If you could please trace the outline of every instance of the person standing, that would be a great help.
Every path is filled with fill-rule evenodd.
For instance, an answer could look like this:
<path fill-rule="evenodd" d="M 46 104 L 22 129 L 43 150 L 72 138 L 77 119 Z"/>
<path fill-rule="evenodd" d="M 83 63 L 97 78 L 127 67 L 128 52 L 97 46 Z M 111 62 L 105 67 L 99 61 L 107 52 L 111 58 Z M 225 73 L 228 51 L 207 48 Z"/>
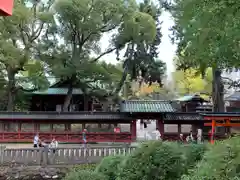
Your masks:
<path fill-rule="evenodd" d="M 36 148 L 38 147 L 38 144 L 40 140 L 39 139 L 39 134 L 37 132 L 35 136 L 34 135 L 33 143 L 33 147 Z"/>
<path fill-rule="evenodd" d="M 54 149 L 53 150 L 53 153 L 55 153 L 56 149 L 58 146 L 58 140 L 57 142 L 55 138 L 53 138 L 50 144 L 50 148 Z"/>
<path fill-rule="evenodd" d="M 179 141 L 182 145 L 184 142 L 183 136 L 182 132 L 179 136 Z"/>
<path fill-rule="evenodd" d="M 198 144 L 202 143 L 202 129 L 198 129 L 197 136 L 197 142 Z"/>
<path fill-rule="evenodd" d="M 84 148 L 86 148 L 87 141 L 86 134 L 87 130 L 85 128 L 82 133 L 83 142 L 84 144 Z"/>
<path fill-rule="evenodd" d="M 153 133 L 155 134 L 156 140 L 162 140 L 161 135 L 161 134 L 158 128 L 156 128 L 156 129 Z"/>

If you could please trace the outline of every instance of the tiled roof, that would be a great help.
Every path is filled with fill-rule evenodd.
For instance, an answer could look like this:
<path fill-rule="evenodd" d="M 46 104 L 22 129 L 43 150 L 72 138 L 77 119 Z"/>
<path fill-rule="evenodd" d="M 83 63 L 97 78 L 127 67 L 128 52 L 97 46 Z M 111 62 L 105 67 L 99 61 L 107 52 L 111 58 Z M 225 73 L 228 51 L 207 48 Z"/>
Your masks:
<path fill-rule="evenodd" d="M 86 120 L 114 120 L 131 120 L 131 117 L 128 116 L 123 113 L 111 112 L 54 112 L 49 111 L 45 112 L 0 112 L 0 120 L 2 119 L 6 120 L 7 119 L 21 119 L 40 120 L 73 120 L 77 121 Z"/>
<path fill-rule="evenodd" d="M 47 95 L 66 95 L 68 91 L 68 88 L 48 88 L 47 90 L 40 91 L 36 91 L 32 93 L 34 94 Z M 73 88 L 73 93 L 71 93 L 75 95 L 82 94 L 83 94 L 83 91 L 79 88 Z"/>
<path fill-rule="evenodd" d="M 121 105 L 121 112 L 174 112 L 176 111 L 172 106 L 170 101 L 151 100 L 125 100 L 127 101 L 123 101 Z"/>
<path fill-rule="evenodd" d="M 186 114 L 182 114 L 178 113 L 180 114 L 176 113 L 177 114 L 173 113 L 172 114 L 168 113 L 170 114 L 166 114 L 164 118 L 164 120 L 187 120 L 185 121 L 192 120 L 203 120 L 203 117 L 199 114 L 195 113 L 191 114 L 192 113 Z"/>

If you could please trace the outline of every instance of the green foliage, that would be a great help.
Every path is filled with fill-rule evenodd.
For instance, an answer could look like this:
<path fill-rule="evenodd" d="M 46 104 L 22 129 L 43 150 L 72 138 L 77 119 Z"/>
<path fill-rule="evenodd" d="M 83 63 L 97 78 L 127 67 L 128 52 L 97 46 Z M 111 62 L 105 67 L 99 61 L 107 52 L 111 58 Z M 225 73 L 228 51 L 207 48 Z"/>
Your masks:
<path fill-rule="evenodd" d="M 72 171 L 79 171 L 83 170 L 94 171 L 97 166 L 96 164 L 79 164 L 81 165 L 77 165 L 72 168 Z"/>
<path fill-rule="evenodd" d="M 117 175 L 118 169 L 119 164 L 127 157 L 123 156 L 108 156 L 110 157 L 105 157 L 101 162 L 96 168 L 96 172 L 101 173 L 107 176 L 108 178 L 108 180 L 115 180 Z"/>
<path fill-rule="evenodd" d="M 239 16 L 239 12 L 238 10 L 240 6 L 239 2 L 236 0 L 230 2 L 222 0 L 217 2 L 218 1 L 190 0 L 177 0 L 173 6 L 172 13 L 175 19 L 176 25 L 174 28 L 175 31 L 176 39 L 180 40 L 179 47 L 179 52 L 182 52 L 187 59 L 188 62 L 192 62 L 192 64 L 199 65 L 200 62 L 202 66 L 209 67 L 216 67 L 216 65 L 223 68 L 232 68 L 232 66 L 239 66 L 238 58 L 240 54 L 237 46 L 239 38 L 240 38 L 237 32 L 240 26 Z"/>
<path fill-rule="evenodd" d="M 182 176 L 182 180 L 229 180 L 238 179 L 240 175 L 239 163 L 240 161 L 240 139 L 239 137 L 235 137 L 230 139 L 222 141 L 217 142 L 216 144 L 211 146 L 208 151 L 207 150 L 202 160 L 198 163 L 196 167 L 191 170 L 189 175 Z"/>
<path fill-rule="evenodd" d="M 161 13 L 161 8 L 158 8 L 158 5 L 150 0 L 145 0 L 139 4 L 138 8 L 140 12 L 137 14 L 140 14 L 142 18 L 142 21 L 139 20 L 139 18 L 133 19 L 134 24 L 141 22 L 140 26 L 143 31 L 135 30 L 134 38 L 130 39 L 128 43 L 123 62 L 123 67 L 124 71 L 123 76 L 116 90 L 116 94 L 120 91 L 128 75 L 130 76 L 131 80 L 139 79 L 140 75 L 142 79 L 137 83 L 141 84 L 143 80 L 144 81 L 150 84 L 153 82 L 157 82 L 162 86 L 162 78 L 165 74 L 166 70 L 166 64 L 158 59 L 158 46 L 160 45 L 162 36 L 161 31 L 161 23 L 159 20 Z M 145 22 L 151 22 L 147 26 Z M 154 24 L 157 30 L 154 30 L 153 26 Z M 141 26 L 145 27 L 147 28 L 142 28 Z M 132 28 L 131 26 L 128 27 Z"/>
<path fill-rule="evenodd" d="M 79 84 L 89 91 L 94 91 L 93 94 L 98 93 L 103 95 L 104 89 L 113 90 L 119 80 L 120 79 L 115 79 L 118 74 L 119 70 L 114 73 L 116 76 L 108 75 L 113 71 L 113 67 L 108 66 L 111 72 L 105 69 L 101 64 L 96 62 L 105 55 L 115 51 L 117 52 L 126 46 L 130 41 L 139 42 L 143 41 L 149 43 L 153 41 L 156 33 L 156 27 L 153 18 L 149 15 L 143 12 L 139 12 L 136 2 L 132 0 L 65 0 L 56 1 L 55 7 L 57 23 L 51 25 L 54 31 L 52 41 L 48 37 L 44 39 L 43 43 L 40 47 L 45 49 L 43 53 L 39 52 L 41 59 L 51 66 L 53 75 L 61 78 L 69 80 L 69 84 Z M 110 37 L 110 46 L 103 50 L 100 46 L 100 40 L 104 34 L 110 32 L 114 34 Z M 56 39 L 59 35 L 66 45 L 61 45 Z M 99 88 L 99 84 L 103 86 L 103 88 Z M 51 49 L 51 53 L 49 53 L 49 49 Z M 93 53 L 95 57 L 91 57 Z"/>
<path fill-rule="evenodd" d="M 210 95 L 211 95 L 212 91 L 212 72 L 211 68 L 208 68 L 206 74 L 204 78 L 199 74 L 197 69 L 190 68 L 186 70 L 178 70 L 174 72 L 173 73 L 173 78 L 175 87 L 180 95 L 192 94 L 199 93 L 204 93 Z"/>
<path fill-rule="evenodd" d="M 196 164 L 198 162 L 202 159 L 205 152 L 206 152 L 207 148 L 205 144 L 186 144 L 188 145 L 183 145 L 181 146 L 185 159 L 185 165 L 187 169 L 189 169 L 193 168 Z"/>
<path fill-rule="evenodd" d="M 185 169 L 184 165 L 184 161 L 182 157 L 182 153 L 179 149 L 179 147 L 175 142 L 175 144 L 164 142 L 164 143 L 156 141 L 151 141 L 153 142 L 144 143 L 141 147 L 137 149 L 123 162 L 119 168 L 119 172 L 116 180 L 134 180 L 138 179 L 147 180 L 151 179 L 152 180 L 162 180 L 160 179 L 169 180 L 176 179 L 180 178 Z"/>
<path fill-rule="evenodd" d="M 15 0 L 14 3 L 13 15 L 10 17 L 0 17 L 0 66 L 4 68 L 0 71 L 5 71 L 7 79 L 7 87 L 6 87 L 8 99 L 7 108 L 10 111 L 14 111 L 15 97 L 18 92 L 20 88 L 22 83 L 26 83 L 26 81 L 32 85 L 41 86 L 40 84 L 36 85 L 34 77 L 19 78 L 19 76 L 22 77 L 21 71 L 25 71 L 24 67 L 30 61 L 31 61 L 34 55 L 37 39 L 39 41 L 40 35 L 44 34 L 43 30 L 51 23 L 53 19 L 53 15 L 50 11 L 53 1 L 51 0 L 46 0 L 45 2 L 39 1 L 19 1 Z M 45 79 L 45 81 L 39 81 L 43 84 L 49 84 L 46 82 L 45 73 L 41 77 L 37 76 L 37 81 L 41 79 Z M 30 72 L 29 68 L 27 71 Z M 34 79 L 35 82 L 31 81 Z"/>
<path fill-rule="evenodd" d="M 47 0 L 38 1 L 28 0 L 21 1 L 15 0 L 13 17 L 0 17 L 0 66 L 5 78 L 3 92 L 8 94 L 7 103 L 7 109 L 10 111 L 17 109 L 26 109 L 21 107 L 21 99 L 27 100 L 18 91 L 24 89 L 30 91 L 48 88 L 49 84 L 48 80 L 45 76 L 49 75 L 61 80 L 67 80 L 69 87 L 75 86 L 79 86 L 87 93 L 94 96 L 98 95 L 103 96 L 109 95 L 116 85 L 120 80 L 122 76 L 122 70 L 112 65 L 96 62 L 105 55 L 115 51 L 118 57 L 119 50 L 132 44 L 136 47 L 134 63 L 138 66 L 129 66 L 131 70 L 134 67 L 143 68 L 142 63 L 148 62 L 147 66 L 151 71 L 144 69 L 145 78 L 151 77 L 150 81 L 159 80 L 159 76 L 165 72 L 165 65 L 160 61 L 153 60 L 157 55 L 157 47 L 161 41 L 160 23 L 159 18 L 161 12 L 156 5 L 149 1 L 145 1 L 139 4 L 136 0 Z M 111 33 L 109 47 L 102 49 L 99 42 L 105 33 Z M 65 110 L 71 100 L 71 93 L 68 93 L 64 107 Z M 16 108 L 13 106 L 17 104 Z"/>
<path fill-rule="evenodd" d="M 79 171 L 72 171 L 66 175 L 65 180 L 106 180 L 107 178 L 103 175 L 99 173 L 93 171 L 81 170 Z"/>

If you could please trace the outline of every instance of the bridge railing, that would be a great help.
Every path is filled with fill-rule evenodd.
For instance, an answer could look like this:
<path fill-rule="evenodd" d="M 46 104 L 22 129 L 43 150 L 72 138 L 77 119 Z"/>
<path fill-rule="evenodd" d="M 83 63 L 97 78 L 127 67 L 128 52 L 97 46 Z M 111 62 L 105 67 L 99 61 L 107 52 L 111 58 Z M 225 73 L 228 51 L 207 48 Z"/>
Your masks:
<path fill-rule="evenodd" d="M 87 148 L 58 148 L 54 149 L 46 148 L 35 148 L 13 149 L 6 149 L 2 147 L 0 149 L 1 165 L 39 165 L 43 166 L 48 165 L 59 165 L 68 164 L 68 165 L 88 163 L 95 163 L 99 162 L 102 158 L 107 156 L 126 155 L 131 153 L 137 147 L 113 147 L 91 148 L 93 147 Z"/>

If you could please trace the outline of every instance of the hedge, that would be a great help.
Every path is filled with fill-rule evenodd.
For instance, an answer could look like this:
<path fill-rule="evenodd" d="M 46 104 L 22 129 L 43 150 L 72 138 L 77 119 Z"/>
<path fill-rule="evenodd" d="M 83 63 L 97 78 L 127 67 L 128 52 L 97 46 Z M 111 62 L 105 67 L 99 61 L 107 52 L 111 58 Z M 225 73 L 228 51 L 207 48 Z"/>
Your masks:
<path fill-rule="evenodd" d="M 70 170 L 72 171 L 76 171 L 85 170 L 94 171 L 97 166 L 97 164 L 80 164 L 75 166 Z"/>
<path fill-rule="evenodd" d="M 108 156 L 110 157 L 105 157 L 98 166 L 97 166 L 95 171 L 99 173 L 101 173 L 105 175 L 107 178 L 108 176 L 108 180 L 115 180 L 116 178 L 117 173 L 118 171 L 118 167 L 121 162 L 125 159 L 125 156 Z"/>
<path fill-rule="evenodd" d="M 65 178 L 65 180 L 106 180 L 107 178 L 107 177 L 100 173 L 94 172 L 96 171 L 81 170 L 79 171 L 71 171 L 70 174 L 69 172 Z"/>
<path fill-rule="evenodd" d="M 179 145 L 157 141 L 150 141 L 152 142 L 145 143 L 139 148 L 134 151 L 132 155 L 128 156 L 128 158 L 120 165 L 118 174 L 116 180 L 134 180 L 138 179 L 145 180 L 168 180 L 179 179 L 184 171 L 184 159 L 182 153 L 179 149 Z"/>
<path fill-rule="evenodd" d="M 191 170 L 189 175 L 184 175 L 181 180 L 235 180 L 239 179 L 240 175 L 240 139 L 239 137 L 235 137 L 230 139 L 218 142 L 214 145 L 213 144 L 205 154 L 202 160 L 198 163 L 196 167 Z"/>
<path fill-rule="evenodd" d="M 185 160 L 185 164 L 186 170 L 191 169 L 203 158 L 205 151 L 206 153 L 207 148 L 206 144 L 188 144 L 184 145 L 181 145 L 181 147 Z"/>

